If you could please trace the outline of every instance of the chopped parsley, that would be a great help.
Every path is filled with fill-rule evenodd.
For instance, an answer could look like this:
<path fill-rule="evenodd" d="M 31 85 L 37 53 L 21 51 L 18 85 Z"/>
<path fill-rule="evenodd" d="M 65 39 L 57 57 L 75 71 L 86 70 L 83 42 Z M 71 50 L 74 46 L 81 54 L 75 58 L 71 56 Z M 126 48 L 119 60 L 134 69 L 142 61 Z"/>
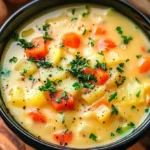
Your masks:
<path fill-rule="evenodd" d="M 121 73 L 125 72 L 124 71 L 122 68 L 118 67 L 116 67 L 116 70 Z"/>
<path fill-rule="evenodd" d="M 124 68 L 124 63 L 120 63 L 119 66 L 119 67 Z"/>
<path fill-rule="evenodd" d="M 97 138 L 92 132 L 89 137 L 91 139 L 94 141 L 97 141 Z"/>
<path fill-rule="evenodd" d="M 74 17 L 70 20 L 73 21 L 74 21 L 78 19 L 77 17 Z"/>
<path fill-rule="evenodd" d="M 150 49 L 149 48 L 147 52 L 150 53 Z"/>
<path fill-rule="evenodd" d="M 135 77 L 135 79 L 140 85 L 141 83 L 137 77 Z"/>
<path fill-rule="evenodd" d="M 74 15 L 76 10 L 75 8 L 72 8 L 72 15 Z"/>
<path fill-rule="evenodd" d="M 48 68 L 52 67 L 52 63 L 45 61 L 45 59 L 43 59 L 41 60 L 37 63 L 38 68 L 39 67 Z"/>
<path fill-rule="evenodd" d="M 16 41 L 20 40 L 19 39 L 19 36 L 15 31 L 12 35 L 12 39 Z"/>
<path fill-rule="evenodd" d="M 29 79 L 29 80 L 34 82 L 35 80 L 36 79 L 32 77 L 34 76 L 30 75 L 28 79 Z"/>
<path fill-rule="evenodd" d="M 128 62 L 130 60 L 128 59 L 127 58 L 125 62 Z"/>
<path fill-rule="evenodd" d="M 97 59 L 96 62 L 95 68 L 100 68 L 105 71 L 107 70 L 106 63 L 100 63 Z"/>
<path fill-rule="evenodd" d="M 78 90 L 82 88 L 82 86 L 79 82 L 75 82 L 72 86 L 76 89 L 74 90 Z"/>
<path fill-rule="evenodd" d="M 43 30 L 46 31 L 49 29 L 50 25 L 51 24 L 46 24 L 44 25 L 43 26 Z"/>
<path fill-rule="evenodd" d="M 66 91 L 63 91 L 62 93 L 62 97 L 66 100 L 68 100 L 68 96 Z"/>
<path fill-rule="evenodd" d="M 132 110 L 136 108 L 134 105 L 132 106 L 131 107 Z"/>
<path fill-rule="evenodd" d="M 135 127 L 135 124 L 133 122 L 131 122 L 127 125 L 130 126 L 131 128 Z"/>
<path fill-rule="evenodd" d="M 82 34 L 83 35 L 87 34 L 86 33 L 86 29 L 85 28 Z"/>
<path fill-rule="evenodd" d="M 95 87 L 95 85 L 90 83 L 83 83 L 83 87 L 85 88 L 94 89 Z"/>
<path fill-rule="evenodd" d="M 145 109 L 145 112 L 148 113 L 149 112 L 149 108 Z"/>
<path fill-rule="evenodd" d="M 108 102 L 109 101 L 110 102 L 115 99 L 117 98 L 117 92 L 114 93 L 109 96 Z"/>
<path fill-rule="evenodd" d="M 56 83 L 53 82 L 48 79 L 47 80 L 44 86 L 40 86 L 39 89 L 41 91 L 49 91 L 53 93 L 55 93 L 57 91 L 56 88 Z"/>
<path fill-rule="evenodd" d="M 90 47 L 94 47 L 94 40 L 91 38 L 89 38 L 89 43 L 88 44 L 92 46 Z"/>
<path fill-rule="evenodd" d="M 130 36 L 126 36 L 122 35 L 123 40 L 124 44 L 127 44 L 132 40 L 134 39 Z"/>
<path fill-rule="evenodd" d="M 0 76 L 9 77 L 11 72 L 11 71 L 6 69 L 0 68 Z"/>
<path fill-rule="evenodd" d="M 120 34 L 123 40 L 124 45 L 125 44 L 127 44 L 132 40 L 134 39 L 130 36 L 127 36 L 123 35 L 123 31 L 121 27 L 119 26 L 117 27 L 116 28 L 116 29 L 118 33 L 119 34 Z"/>
<path fill-rule="evenodd" d="M 136 95 L 137 99 L 140 95 L 141 91 L 139 91 Z"/>
<path fill-rule="evenodd" d="M 18 59 L 18 58 L 13 56 L 9 61 L 11 63 L 16 63 Z"/>
<path fill-rule="evenodd" d="M 88 15 L 88 13 L 84 13 L 86 12 L 82 13 L 83 18 L 84 17 Z"/>
<path fill-rule="evenodd" d="M 120 82 L 116 81 L 115 82 L 115 83 L 117 86 L 118 87 L 122 85 L 123 85 L 124 81 L 125 83 L 126 78 L 127 77 L 123 76 L 122 75 L 121 80 Z"/>
<path fill-rule="evenodd" d="M 112 104 L 111 106 L 112 110 L 112 112 L 110 113 L 118 115 L 118 111 L 116 107 Z"/>
<path fill-rule="evenodd" d="M 139 60 L 142 56 L 143 55 L 136 55 L 136 56 Z"/>
<path fill-rule="evenodd" d="M 29 59 L 28 57 L 28 61 L 36 63 L 37 62 L 35 58 L 34 57 L 30 57 Z"/>
<path fill-rule="evenodd" d="M 119 32 L 117 33 L 122 35 L 123 33 L 122 29 L 119 25 L 117 28 L 116 26 L 116 30 Z"/>
<path fill-rule="evenodd" d="M 62 124 L 66 123 L 65 122 L 65 116 L 63 116 L 62 120 Z"/>
<path fill-rule="evenodd" d="M 59 98 L 57 98 L 56 101 L 59 105 L 61 103 L 61 99 Z"/>
<path fill-rule="evenodd" d="M 21 74 L 24 75 L 27 73 L 27 70 L 25 69 L 24 68 Z"/>
<path fill-rule="evenodd" d="M 57 68 L 59 71 L 63 71 L 64 70 L 61 66 L 57 66 Z"/>
<path fill-rule="evenodd" d="M 119 126 L 116 130 L 117 133 L 121 133 L 122 127 Z"/>
<path fill-rule="evenodd" d="M 114 137 L 112 136 L 114 136 L 116 135 L 112 132 L 111 131 L 110 136 Z"/>
<path fill-rule="evenodd" d="M 53 38 L 49 37 L 49 35 L 47 31 L 46 31 L 43 37 L 45 43 L 47 40 L 53 41 L 51 40 L 55 40 Z"/>

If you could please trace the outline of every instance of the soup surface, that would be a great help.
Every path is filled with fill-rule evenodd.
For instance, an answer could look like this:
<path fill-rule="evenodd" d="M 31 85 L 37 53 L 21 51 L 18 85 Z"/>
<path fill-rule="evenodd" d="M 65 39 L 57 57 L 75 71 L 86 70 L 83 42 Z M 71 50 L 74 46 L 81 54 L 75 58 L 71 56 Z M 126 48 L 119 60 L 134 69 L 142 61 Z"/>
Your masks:
<path fill-rule="evenodd" d="M 5 48 L 1 63 L 2 64 L 1 73 L 1 90 L 6 104 L 11 113 L 20 125 L 39 138 L 48 142 L 64 146 L 79 148 L 87 148 L 109 144 L 125 136 L 131 132 L 142 123 L 145 118 L 149 113 L 150 95 L 150 42 L 141 30 L 134 23 L 111 8 L 91 6 L 69 6 L 48 11 L 27 22 L 15 32 Z"/>

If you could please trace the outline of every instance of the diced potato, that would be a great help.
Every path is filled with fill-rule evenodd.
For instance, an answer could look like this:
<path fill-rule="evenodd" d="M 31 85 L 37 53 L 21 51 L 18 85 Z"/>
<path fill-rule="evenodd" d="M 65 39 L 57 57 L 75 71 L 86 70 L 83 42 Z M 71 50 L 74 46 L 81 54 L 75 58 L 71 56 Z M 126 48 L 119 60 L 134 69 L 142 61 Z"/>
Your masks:
<path fill-rule="evenodd" d="M 30 107 L 41 107 L 47 104 L 47 100 L 43 91 L 41 91 L 38 89 L 33 89 L 35 90 L 31 90 L 27 95 L 26 101 L 26 105 Z"/>
<path fill-rule="evenodd" d="M 131 79 L 125 88 L 122 93 L 124 93 L 125 97 L 125 99 L 123 101 L 124 104 L 131 105 L 135 105 L 145 102 L 144 97 L 144 86 L 141 84 L 140 84 L 136 81 L 132 79 L 132 81 Z"/>
<path fill-rule="evenodd" d="M 24 90 L 20 87 L 12 87 L 14 88 L 10 90 L 11 101 L 10 99 L 10 101 L 12 104 L 13 105 L 17 107 L 22 107 L 26 105 L 25 100 Z"/>
<path fill-rule="evenodd" d="M 108 107 L 104 105 L 100 105 L 97 109 L 94 110 L 94 114 L 95 113 L 97 117 L 100 122 L 104 122 L 108 120 L 110 116 L 111 112 L 109 108 Z"/>
<path fill-rule="evenodd" d="M 82 97 L 86 102 L 90 104 L 101 98 L 104 94 L 106 87 L 104 86 L 97 86 L 90 92 L 82 95 Z"/>
<path fill-rule="evenodd" d="M 60 57 L 61 59 L 63 52 L 62 54 L 62 49 L 58 48 L 54 48 L 50 50 L 48 61 L 52 63 L 54 65 L 58 65 L 59 61 L 60 63 Z"/>
<path fill-rule="evenodd" d="M 144 83 L 144 98 L 149 105 L 150 103 L 150 83 Z"/>
<path fill-rule="evenodd" d="M 83 136 L 83 134 L 88 135 L 92 134 L 90 133 L 95 133 L 96 131 L 96 129 L 94 125 L 92 123 L 94 122 L 86 121 L 82 121 L 82 123 L 80 123 L 77 127 L 77 132 L 78 134 L 82 134 Z"/>
<path fill-rule="evenodd" d="M 97 59 L 100 63 L 104 62 L 104 55 L 101 55 L 97 53 L 93 53 L 90 57 L 87 58 L 89 61 L 90 66 L 93 68 L 95 68 L 96 63 L 97 65 Z"/>
<path fill-rule="evenodd" d="M 69 93 L 73 95 L 73 96 L 77 94 L 78 90 L 74 90 L 76 89 L 72 86 L 75 82 L 79 82 L 78 81 L 77 79 L 70 76 L 71 77 L 69 77 L 65 79 L 58 85 L 58 89 L 62 89 Z"/>
<path fill-rule="evenodd" d="M 38 69 L 35 63 L 28 61 L 25 59 L 21 59 L 20 62 L 19 60 L 15 66 L 15 70 L 21 72 L 19 73 L 23 73 L 24 70 L 26 70 L 26 73 L 23 75 L 28 76 L 34 74 Z"/>
<path fill-rule="evenodd" d="M 83 118 L 88 119 L 95 118 L 95 113 L 92 111 L 88 111 L 83 114 Z"/>
<path fill-rule="evenodd" d="M 116 53 L 112 51 L 108 53 L 105 58 L 106 58 L 106 62 L 109 66 L 113 66 L 112 65 L 121 63 L 123 60 L 119 55 L 119 54 Z"/>
<path fill-rule="evenodd" d="M 106 83 L 106 87 L 109 88 L 116 88 L 115 80 L 116 81 L 120 81 L 120 76 L 119 78 L 120 74 L 115 68 L 114 70 L 110 71 L 111 76 L 110 77 L 108 81 Z"/>
<path fill-rule="evenodd" d="M 48 79 L 52 81 L 61 80 L 65 78 L 67 78 L 68 74 L 64 71 L 60 70 L 57 69 L 59 68 L 54 68 L 56 67 L 52 68 L 47 68 L 49 69 L 41 68 L 40 71 L 40 80 L 43 82 L 47 80 Z"/>
<path fill-rule="evenodd" d="M 28 36 L 29 36 L 35 32 L 36 31 L 32 28 L 29 29 L 22 32 L 22 37 L 24 38 Z"/>
<path fill-rule="evenodd" d="M 71 61 L 75 59 L 75 56 L 71 54 L 65 53 L 64 55 L 64 59 L 63 57 L 60 63 L 60 67 L 61 66 L 65 69 L 69 68 L 70 65 L 69 64 Z"/>

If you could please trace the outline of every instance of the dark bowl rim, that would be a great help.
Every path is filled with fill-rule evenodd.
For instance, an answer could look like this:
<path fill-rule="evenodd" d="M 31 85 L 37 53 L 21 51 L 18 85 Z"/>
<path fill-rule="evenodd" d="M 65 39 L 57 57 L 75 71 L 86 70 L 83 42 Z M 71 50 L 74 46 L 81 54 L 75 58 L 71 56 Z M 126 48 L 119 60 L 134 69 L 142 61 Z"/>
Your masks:
<path fill-rule="evenodd" d="M 24 129 L 21 125 L 18 124 L 16 125 L 10 120 L 7 114 L 4 110 L 0 104 L 0 114 L 2 117 L 4 121 L 12 130 L 16 131 L 15 133 L 20 136 L 28 138 L 28 140 L 25 140 L 27 144 L 32 145 L 29 143 L 35 143 L 48 148 L 57 149 L 75 150 L 79 150 L 79 148 L 71 148 L 67 147 L 65 148 L 58 145 L 57 145 L 50 143 L 44 141 L 37 138 Z M 113 149 L 118 147 L 118 145 L 121 146 L 128 144 L 139 137 L 140 135 L 141 134 L 145 132 L 150 126 L 150 119 L 149 119 L 140 130 L 132 135 L 132 136 L 127 138 L 122 141 L 117 141 L 113 143 L 110 144 L 112 145 L 105 145 L 101 147 L 89 148 L 82 149 L 82 150 L 86 150 L 90 149 L 95 150 L 100 150 Z M 42 0 L 33 0 L 20 8 L 11 15 L 5 22 L 1 27 L 0 30 L 0 35 L 2 35 L 6 28 L 16 17 L 27 9 L 38 3 L 38 2 Z M 144 20 L 146 22 L 149 24 L 150 24 L 150 19 L 140 11 L 131 4 L 126 1 L 122 0 L 118 0 L 118 4 L 119 3 L 123 5 L 127 5 L 125 6 L 132 9 L 132 11 L 133 11 L 141 16 Z M 51 0 L 54 1 L 56 1 L 55 0 Z M 42 149 L 44 150 L 46 148 Z M 1 38 L 0 41 L 1 43 Z M 30 140 L 31 142 L 28 141 Z M 57 0 L 58 1 L 60 0 Z"/>

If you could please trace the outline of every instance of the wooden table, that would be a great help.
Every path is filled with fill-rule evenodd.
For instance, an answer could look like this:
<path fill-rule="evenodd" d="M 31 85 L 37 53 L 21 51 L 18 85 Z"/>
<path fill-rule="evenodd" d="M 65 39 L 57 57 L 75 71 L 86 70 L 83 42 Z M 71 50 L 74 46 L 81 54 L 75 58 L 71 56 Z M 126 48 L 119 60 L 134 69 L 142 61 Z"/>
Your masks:
<path fill-rule="evenodd" d="M 0 117 L 0 150 L 35 150 L 24 143 L 14 133 L 12 133 L 13 132 L 8 129 L 8 128 Z M 131 147 L 128 150 L 150 150 L 150 130 L 147 132 L 146 135 L 145 135 L 140 139 L 141 140 L 136 143 Z M 21 6 L 15 6 L 15 5 L 6 4 L 8 5 L 9 14 L 11 14 L 13 11 L 15 11 L 17 8 Z M 150 9 L 150 7 L 146 6 L 147 8 L 149 8 L 147 12 L 149 12 Z M 135 0 L 131 0 L 134 4 Z M 140 1 L 140 0 L 136 0 L 136 1 Z M 149 0 L 146 0 L 146 1 L 149 1 Z M 143 2 L 143 0 L 141 0 Z M 150 4 L 150 3 L 149 3 Z M 142 5 L 141 5 L 142 6 Z M 147 14 L 148 14 L 148 13 Z"/>

